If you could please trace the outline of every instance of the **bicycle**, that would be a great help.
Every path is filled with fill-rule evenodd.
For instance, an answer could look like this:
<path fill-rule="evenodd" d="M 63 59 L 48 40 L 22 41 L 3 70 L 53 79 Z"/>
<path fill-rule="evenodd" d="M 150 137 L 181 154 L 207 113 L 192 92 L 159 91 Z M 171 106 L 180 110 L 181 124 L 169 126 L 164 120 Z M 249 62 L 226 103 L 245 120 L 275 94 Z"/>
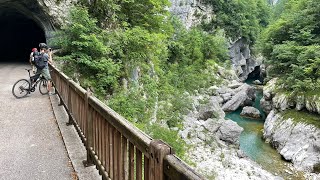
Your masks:
<path fill-rule="evenodd" d="M 40 74 L 41 75 L 37 75 L 31 76 L 30 71 L 32 71 L 32 69 L 24 69 L 28 71 L 29 77 L 30 80 L 25 79 L 21 79 L 14 83 L 12 90 L 13 95 L 17 98 L 22 98 L 35 91 L 38 84 L 39 84 L 39 90 L 42 95 L 48 94 L 47 84 L 47 80 Z"/>

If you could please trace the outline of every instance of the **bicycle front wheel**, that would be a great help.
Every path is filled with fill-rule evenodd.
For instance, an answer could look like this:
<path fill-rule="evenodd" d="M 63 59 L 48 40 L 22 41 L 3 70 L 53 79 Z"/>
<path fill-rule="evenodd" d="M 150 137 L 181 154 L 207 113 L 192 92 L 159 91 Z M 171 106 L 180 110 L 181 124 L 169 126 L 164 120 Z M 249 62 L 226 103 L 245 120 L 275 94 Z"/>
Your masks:
<path fill-rule="evenodd" d="M 24 97 L 29 93 L 30 87 L 30 82 L 28 80 L 24 79 L 21 79 L 19 80 L 14 84 L 12 89 L 12 93 L 16 98 L 20 98 Z"/>
<path fill-rule="evenodd" d="M 46 79 L 41 79 L 39 83 L 39 90 L 42 95 L 48 94 L 48 92 L 47 83 L 48 83 Z"/>

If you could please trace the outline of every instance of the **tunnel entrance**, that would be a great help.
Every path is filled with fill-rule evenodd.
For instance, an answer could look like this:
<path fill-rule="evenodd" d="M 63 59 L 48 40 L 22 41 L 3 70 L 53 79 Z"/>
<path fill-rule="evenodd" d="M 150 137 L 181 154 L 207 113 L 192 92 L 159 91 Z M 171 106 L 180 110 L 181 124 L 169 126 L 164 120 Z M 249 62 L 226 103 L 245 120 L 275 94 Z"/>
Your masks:
<path fill-rule="evenodd" d="M 35 21 L 29 18 L 13 8 L 3 7 L 0 10 L 0 51 L 1 49 L 0 58 L 0 62 L 16 62 L 27 63 L 29 59 L 28 58 L 33 47 L 38 47 L 39 42 L 46 42 L 45 32 Z"/>
<path fill-rule="evenodd" d="M 260 66 L 256 66 L 252 72 L 250 73 L 249 73 L 248 77 L 245 81 L 246 83 L 251 84 L 252 84 L 253 81 L 258 80 L 262 83 L 263 83 L 264 79 L 261 75 L 261 73 Z"/>

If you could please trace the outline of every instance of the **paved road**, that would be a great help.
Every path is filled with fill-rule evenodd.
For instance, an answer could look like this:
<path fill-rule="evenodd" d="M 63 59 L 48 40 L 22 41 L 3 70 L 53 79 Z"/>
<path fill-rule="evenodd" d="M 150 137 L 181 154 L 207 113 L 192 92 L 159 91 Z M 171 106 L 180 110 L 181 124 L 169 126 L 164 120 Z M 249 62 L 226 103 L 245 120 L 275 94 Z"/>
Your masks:
<path fill-rule="evenodd" d="M 66 180 L 73 179 L 74 170 L 70 161 L 57 124 L 48 95 L 42 95 L 37 91 L 23 99 L 16 99 L 11 92 L 12 85 L 19 79 L 28 77 L 28 73 L 24 69 L 29 67 L 28 65 L 16 64 L 10 64 L 0 63 L 0 180 Z"/>

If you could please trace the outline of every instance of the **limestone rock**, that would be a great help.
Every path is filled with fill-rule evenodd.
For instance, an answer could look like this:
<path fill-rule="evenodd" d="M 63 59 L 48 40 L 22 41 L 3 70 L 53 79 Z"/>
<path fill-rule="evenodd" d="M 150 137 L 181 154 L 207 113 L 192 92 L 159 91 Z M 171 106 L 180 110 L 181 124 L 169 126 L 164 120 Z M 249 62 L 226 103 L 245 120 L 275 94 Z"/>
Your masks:
<path fill-rule="evenodd" d="M 222 108 L 223 110 L 228 112 L 230 111 L 234 111 L 240 107 L 241 106 L 250 105 L 255 98 L 255 92 L 254 88 L 246 84 L 244 84 L 236 89 L 235 90 L 236 94 L 228 101 L 222 106 Z"/>
<path fill-rule="evenodd" d="M 273 108 L 272 103 L 273 102 L 265 100 L 265 98 L 262 98 L 260 101 L 260 106 L 263 111 L 267 114 L 269 114 L 269 113 L 272 109 Z"/>
<path fill-rule="evenodd" d="M 259 110 L 253 107 L 247 106 L 245 106 L 240 114 L 242 116 L 253 118 L 257 119 L 260 118 L 261 115 Z"/>
<path fill-rule="evenodd" d="M 269 81 L 267 83 L 264 87 L 263 90 L 263 96 L 265 99 L 266 100 L 271 100 L 273 96 L 273 92 L 275 89 L 276 84 L 277 80 L 275 77 L 274 79 L 272 79 Z"/>
<path fill-rule="evenodd" d="M 262 82 L 258 80 L 256 80 L 252 82 L 253 84 L 258 85 L 262 85 Z"/>
<path fill-rule="evenodd" d="M 208 119 L 203 125 L 204 128 L 210 132 L 216 133 L 217 131 L 220 127 L 222 122 L 220 120 L 214 119 Z"/>
<path fill-rule="evenodd" d="M 287 95 L 283 94 L 276 94 L 274 98 L 272 99 L 273 103 L 273 107 L 279 109 L 283 111 L 287 109 L 289 109 L 290 105 L 289 107 L 289 97 Z"/>
<path fill-rule="evenodd" d="M 232 94 L 230 93 L 224 93 L 226 94 L 222 94 L 221 96 L 223 100 L 223 102 L 226 102 L 232 98 Z"/>
<path fill-rule="evenodd" d="M 221 109 L 220 105 L 219 104 L 219 99 L 216 97 L 214 96 L 210 98 L 208 104 L 201 105 L 199 111 L 199 119 L 206 120 L 210 118 L 218 118 L 216 119 L 224 118 L 225 114 Z"/>
<path fill-rule="evenodd" d="M 254 59 L 256 58 L 251 57 L 250 47 L 244 38 L 239 38 L 239 39 L 235 41 L 230 43 L 230 48 L 229 46 L 230 51 L 230 55 L 234 69 L 236 72 L 240 80 L 242 81 L 246 79 L 250 73 L 254 71 L 255 67 L 259 66 L 263 63 L 261 58 Z"/>
<path fill-rule="evenodd" d="M 298 95 L 296 98 L 296 110 L 300 110 L 299 111 L 303 109 L 303 107 L 304 109 L 306 104 L 305 101 L 305 97 L 301 95 Z"/>
<path fill-rule="evenodd" d="M 269 140 L 277 149 L 280 153 L 286 160 L 291 161 L 298 170 L 304 170 L 302 171 L 312 172 L 314 167 L 315 166 L 320 163 L 319 141 L 320 141 L 320 129 L 316 128 L 315 126 L 299 122 L 297 123 L 292 121 L 292 119 L 284 119 L 280 114 L 276 114 L 274 110 L 271 111 L 266 119 L 264 127 L 264 137 Z"/>
<path fill-rule="evenodd" d="M 235 89 L 241 86 L 242 85 L 244 84 L 242 83 L 236 82 L 232 82 L 234 83 L 228 85 L 229 88 L 234 89 Z"/>
<path fill-rule="evenodd" d="M 206 6 L 200 1 L 196 0 L 185 0 L 181 1 L 175 0 L 170 0 L 171 4 L 169 11 L 173 14 L 180 18 L 180 19 L 186 28 L 190 28 L 191 27 L 199 24 L 202 22 L 210 22 L 210 19 L 211 21 L 213 15 L 211 6 Z"/>
<path fill-rule="evenodd" d="M 239 139 L 240 135 L 243 130 L 243 128 L 241 127 L 235 122 L 231 120 L 225 120 L 227 121 L 223 122 L 221 126 L 218 130 L 217 135 L 219 138 L 219 139 L 224 141 L 230 144 L 240 145 L 239 144 Z"/>
<path fill-rule="evenodd" d="M 312 96 L 311 96 L 307 98 L 306 97 L 305 103 L 306 103 L 305 105 L 308 111 L 312 112 L 316 112 L 316 113 L 320 114 L 320 95 L 314 95 Z"/>

